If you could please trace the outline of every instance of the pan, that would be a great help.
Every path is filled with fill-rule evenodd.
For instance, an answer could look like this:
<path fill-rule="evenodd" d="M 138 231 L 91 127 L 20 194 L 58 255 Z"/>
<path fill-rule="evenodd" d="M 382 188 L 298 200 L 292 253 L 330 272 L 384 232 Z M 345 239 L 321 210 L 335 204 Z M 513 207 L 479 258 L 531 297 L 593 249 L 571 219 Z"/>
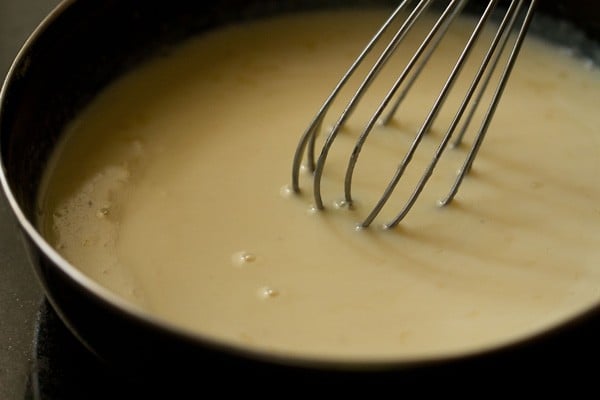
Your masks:
<path fill-rule="evenodd" d="M 361 383 L 421 385 L 434 379 L 448 381 L 467 376 L 484 375 L 498 379 L 498 371 L 529 371 L 547 377 L 550 370 L 539 368 L 561 358 L 574 362 L 576 357 L 591 350 L 576 347 L 599 323 L 600 305 L 558 328 L 505 347 L 466 356 L 415 362 L 342 363 L 314 360 L 307 361 L 280 355 L 266 354 L 217 342 L 181 331 L 141 312 L 89 280 L 60 257 L 43 238 L 35 224 L 37 216 L 36 201 L 44 170 L 65 126 L 106 86 L 127 71 L 185 39 L 229 23 L 287 12 L 352 4 L 375 3 L 363 1 L 250 1 L 232 0 L 213 2 L 108 0 L 101 2 L 71 0 L 60 3 L 31 35 L 16 58 L 4 82 L 0 100 L 0 143 L 2 167 L 2 183 L 19 228 L 32 265 L 50 303 L 66 325 L 91 353 L 125 375 L 148 382 L 201 382 L 206 386 L 215 385 L 223 377 L 234 377 L 242 385 L 262 385 L 266 382 L 291 382 L 298 384 L 331 384 L 346 388 Z M 531 30 L 566 46 L 597 62 L 600 54 L 597 44 L 600 39 L 600 6 L 594 1 L 542 2 Z M 395 3 L 382 1 L 387 7 Z"/>

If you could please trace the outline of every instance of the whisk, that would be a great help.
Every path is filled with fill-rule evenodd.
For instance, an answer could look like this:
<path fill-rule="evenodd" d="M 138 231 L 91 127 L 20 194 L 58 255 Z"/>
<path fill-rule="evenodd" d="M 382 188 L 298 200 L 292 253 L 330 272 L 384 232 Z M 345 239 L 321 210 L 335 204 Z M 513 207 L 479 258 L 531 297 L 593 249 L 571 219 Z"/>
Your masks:
<path fill-rule="evenodd" d="M 459 145 L 478 108 L 482 105 L 484 94 L 496 79 L 497 83 L 469 151 L 447 195 L 439 203 L 442 207 L 453 200 L 478 153 L 508 80 L 527 32 L 535 10 L 536 0 L 512 0 L 506 7 L 495 0 L 490 0 L 483 8 L 475 26 L 434 103 L 383 193 L 359 227 L 368 227 L 381 211 L 397 186 L 421 141 L 431 127 L 454 84 L 467 61 L 486 24 L 490 24 L 494 12 L 501 12 L 500 19 L 492 39 L 458 108 L 434 154 L 411 194 L 394 219 L 384 224 L 385 228 L 392 228 L 402 221 L 412 208 L 431 176 L 442 154 L 453 137 L 452 146 Z M 368 43 L 332 91 L 300 139 L 294 155 L 292 173 L 292 188 L 295 193 L 300 192 L 299 176 L 304 158 L 306 167 L 313 175 L 313 194 L 316 209 L 324 209 L 321 191 L 321 181 L 329 152 L 344 124 L 383 67 L 418 20 L 435 8 L 433 0 L 410 1 L 404 0 L 393 12 Z M 344 183 L 344 202 L 352 207 L 352 180 L 356 163 L 366 139 L 377 123 L 388 124 L 453 22 L 464 10 L 469 0 L 452 0 L 444 2 L 436 15 L 437 19 L 364 127 L 349 156 Z M 341 90 L 389 28 L 400 21 L 400 26 L 363 79 L 324 140 L 318 159 L 316 155 L 316 138 L 321 132 L 324 119 Z M 462 121 L 461 130 L 457 128 Z M 497 70 L 503 65 L 503 70 Z"/>

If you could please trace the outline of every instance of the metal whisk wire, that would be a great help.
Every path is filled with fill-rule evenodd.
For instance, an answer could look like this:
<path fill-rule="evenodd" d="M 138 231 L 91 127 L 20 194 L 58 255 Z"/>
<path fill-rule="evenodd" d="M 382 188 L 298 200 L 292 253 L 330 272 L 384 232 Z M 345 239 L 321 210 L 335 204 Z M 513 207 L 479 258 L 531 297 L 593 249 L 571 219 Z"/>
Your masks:
<path fill-rule="evenodd" d="M 454 117 L 417 185 L 399 213 L 384 227 L 391 228 L 401 222 L 415 203 L 433 172 L 441 156 L 466 113 L 466 118 L 452 145 L 459 146 L 492 79 L 518 20 L 522 22 L 482 122 L 464 162 L 448 194 L 440 201 L 440 205 L 448 205 L 456 195 L 461 184 L 471 167 L 484 139 L 520 50 L 534 13 L 536 0 L 512 0 L 499 24 L 496 32 Z M 432 6 L 433 0 L 420 0 L 413 8 L 371 68 L 325 138 L 319 157 L 315 160 L 316 138 L 320 132 L 324 118 L 341 90 L 390 26 L 414 2 L 405 0 L 394 11 L 373 37 L 336 86 L 302 136 L 294 154 L 292 173 L 292 188 L 294 192 L 300 192 L 299 173 L 304 155 L 306 155 L 306 166 L 313 174 L 313 194 L 316 208 L 324 209 L 321 191 L 321 180 L 329 152 L 340 130 L 378 74 L 416 22 Z M 352 205 L 352 182 L 355 166 L 363 146 L 376 123 L 387 124 L 393 117 L 401 103 L 432 55 L 453 21 L 463 10 L 469 0 L 451 0 L 444 9 L 361 132 L 350 156 L 344 182 L 344 197 L 348 207 Z M 360 226 L 368 228 L 383 208 L 399 182 L 424 136 L 431 127 L 492 13 L 498 4 L 498 0 L 489 0 L 452 70 L 403 159 L 382 195 Z M 391 110 L 382 119 L 382 114 L 387 109 Z M 396 95 L 402 85 L 403 91 Z M 393 97 L 397 100 L 390 106 Z"/>

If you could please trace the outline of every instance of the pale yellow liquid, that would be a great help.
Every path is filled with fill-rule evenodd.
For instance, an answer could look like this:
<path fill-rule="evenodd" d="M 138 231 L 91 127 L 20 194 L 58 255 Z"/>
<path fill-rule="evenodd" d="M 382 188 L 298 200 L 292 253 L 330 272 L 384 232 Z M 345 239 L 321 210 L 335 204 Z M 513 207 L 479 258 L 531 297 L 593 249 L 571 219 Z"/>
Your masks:
<path fill-rule="evenodd" d="M 69 128 L 65 140 L 55 156 L 41 204 L 46 216 L 42 225 L 48 239 L 65 258 L 93 280 L 164 321 L 192 332 L 251 348 L 316 357 L 350 359 L 400 359 L 449 355 L 499 345 L 541 331 L 589 308 L 600 300 L 600 116 L 598 112 L 599 72 L 559 50 L 532 39 L 526 42 L 482 150 L 454 203 L 442 209 L 435 204 L 448 191 L 473 135 L 462 148 L 447 150 L 428 186 L 407 218 L 394 231 L 379 228 L 399 210 L 454 114 L 442 111 L 386 208 L 371 228 L 357 232 L 354 227 L 381 194 L 428 111 L 448 71 L 437 58 L 415 87 L 390 126 L 376 129 L 367 142 L 357 166 L 354 188 L 356 209 L 337 209 L 332 205 L 342 198 L 343 173 L 355 138 L 378 102 L 368 94 L 333 146 L 323 183 L 326 211 L 312 213 L 312 176 L 302 173 L 302 195 L 288 194 L 293 153 L 299 138 L 321 104 L 387 14 L 383 11 L 346 12 L 279 18 L 209 33 L 130 73 L 103 92 Z M 461 34 L 453 33 L 436 57 L 447 58 Z M 387 68 L 373 90 L 390 88 L 394 68 Z M 327 117 L 329 126 L 344 104 L 345 92 Z M 406 58 L 392 60 L 397 74 Z M 447 102 L 456 104 L 460 97 L 452 95 Z"/>

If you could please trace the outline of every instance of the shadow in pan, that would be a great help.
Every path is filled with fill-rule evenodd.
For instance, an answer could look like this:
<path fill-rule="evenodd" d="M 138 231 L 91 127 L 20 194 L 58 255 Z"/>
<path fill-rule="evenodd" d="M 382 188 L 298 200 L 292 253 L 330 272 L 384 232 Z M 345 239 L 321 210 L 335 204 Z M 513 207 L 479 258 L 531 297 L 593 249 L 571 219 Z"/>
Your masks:
<path fill-rule="evenodd" d="M 600 348 L 593 343 L 600 333 L 600 320 L 583 322 L 579 329 L 557 334 L 524 351 L 516 351 L 468 362 L 400 372 L 382 372 L 359 376 L 351 375 L 330 377 L 299 372 L 275 377 L 250 371 L 235 371 L 215 377 L 209 365 L 194 369 L 193 376 L 147 378 L 133 374 L 125 374 L 99 360 L 80 343 L 63 324 L 48 302 L 44 299 L 38 311 L 33 348 L 33 360 L 26 398 L 35 400 L 104 399 L 170 399 L 211 397 L 217 394 L 236 393 L 280 397 L 292 393 L 320 394 L 330 390 L 338 394 L 352 394 L 361 389 L 368 389 L 373 395 L 383 390 L 399 390 L 406 394 L 417 391 L 422 394 L 435 392 L 454 393 L 479 392 L 484 388 L 498 390 L 533 388 L 540 390 L 552 389 L 558 386 L 582 389 L 594 385 L 597 369 L 594 363 L 600 356 Z"/>

